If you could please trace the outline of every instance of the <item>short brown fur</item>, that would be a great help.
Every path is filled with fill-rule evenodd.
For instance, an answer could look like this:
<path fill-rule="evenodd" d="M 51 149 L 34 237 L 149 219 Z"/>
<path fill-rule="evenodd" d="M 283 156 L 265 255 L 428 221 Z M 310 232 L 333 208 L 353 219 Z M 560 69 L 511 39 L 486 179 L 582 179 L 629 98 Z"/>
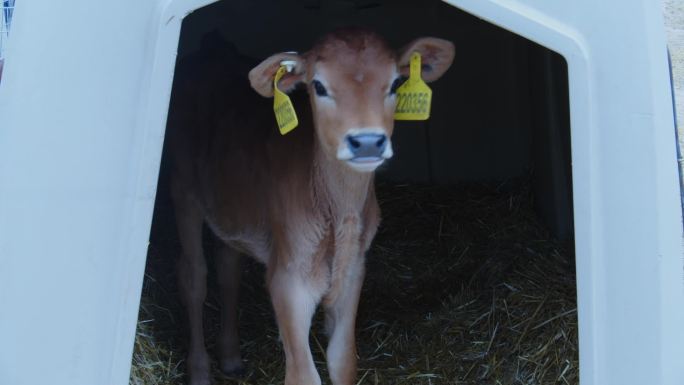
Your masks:
<path fill-rule="evenodd" d="M 275 126 L 271 100 L 258 97 L 250 89 L 239 69 L 247 60 L 235 54 L 197 56 L 178 69 L 168 126 L 170 147 L 174 161 L 171 185 L 182 249 L 178 264 L 181 295 L 188 312 L 190 332 L 187 366 L 190 384 L 209 384 L 209 360 L 204 343 L 202 308 L 206 290 L 206 268 L 201 241 L 201 224 L 206 223 L 223 242 L 216 259 L 222 302 L 222 326 L 218 342 L 220 367 L 225 373 L 242 369 L 237 332 L 237 294 L 240 254 L 248 254 L 267 265 L 267 280 L 286 355 L 286 385 L 319 385 L 321 381 L 314 365 L 308 343 L 311 318 L 318 304 L 322 303 L 326 312 L 326 327 L 329 334 L 328 365 L 332 383 L 336 385 L 352 385 L 356 377 L 355 317 L 364 273 L 364 258 L 379 225 L 380 212 L 374 192 L 372 172 L 359 172 L 336 155 L 350 129 L 374 127 L 390 137 L 393 129 L 394 99 L 387 93 L 392 82 L 407 62 L 397 62 L 405 53 L 396 54 L 377 34 L 362 30 L 342 30 L 325 36 L 305 55 L 276 54 L 255 67 L 249 74 L 252 87 L 263 96 L 271 96 L 273 76 L 283 58 L 297 61 L 296 69 L 281 80 L 280 87 L 290 92 L 298 82 L 309 85 L 309 99 L 293 97 L 301 125 L 290 134 L 282 137 Z M 453 59 L 453 45 L 442 40 L 424 37 L 406 48 L 419 51 L 425 47 L 436 47 L 447 51 L 447 61 L 432 63 L 442 75 Z M 325 77 L 332 100 L 318 98 L 310 88 L 314 77 Z"/>

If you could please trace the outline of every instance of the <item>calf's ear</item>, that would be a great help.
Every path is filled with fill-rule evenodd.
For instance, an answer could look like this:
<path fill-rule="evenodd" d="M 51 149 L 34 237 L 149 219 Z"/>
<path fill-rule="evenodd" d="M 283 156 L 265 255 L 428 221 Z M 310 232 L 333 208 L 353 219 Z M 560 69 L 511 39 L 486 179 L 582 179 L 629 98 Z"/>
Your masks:
<path fill-rule="evenodd" d="M 449 41 L 443 39 L 431 37 L 423 37 L 413 41 L 399 51 L 399 58 L 398 65 L 400 74 L 404 76 L 409 76 L 409 67 L 411 55 L 416 51 L 421 55 L 422 71 L 422 78 L 427 82 L 431 82 L 437 80 L 446 72 L 453 62 L 454 56 L 454 45 Z"/>
<path fill-rule="evenodd" d="M 282 61 L 290 61 L 294 63 L 292 71 L 283 75 L 278 84 L 278 88 L 285 93 L 292 91 L 298 83 L 304 81 L 305 73 L 304 59 L 299 55 L 291 53 L 277 53 L 266 59 L 250 71 L 248 75 L 251 86 L 256 92 L 265 97 L 272 97 L 274 94 L 273 84 L 275 75 L 280 66 Z"/>

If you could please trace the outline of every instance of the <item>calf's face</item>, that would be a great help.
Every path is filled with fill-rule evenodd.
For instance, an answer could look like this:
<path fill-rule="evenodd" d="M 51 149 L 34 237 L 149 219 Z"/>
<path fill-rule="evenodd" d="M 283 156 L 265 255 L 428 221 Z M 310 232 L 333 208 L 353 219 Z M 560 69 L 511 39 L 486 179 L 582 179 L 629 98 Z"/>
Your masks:
<path fill-rule="evenodd" d="M 393 154 L 391 139 L 394 123 L 394 112 L 396 105 L 396 90 L 408 76 L 410 56 L 416 51 L 422 56 L 422 77 L 427 83 L 438 79 L 451 65 L 454 55 L 453 43 L 437 38 L 421 38 L 414 41 L 398 52 L 391 50 L 385 41 L 376 34 L 364 31 L 339 31 L 325 36 L 308 52 L 302 55 L 283 53 L 273 55 L 254 68 L 249 75 L 252 86 L 257 92 L 266 97 L 273 97 L 273 79 L 282 62 L 294 63 L 293 69 L 279 81 L 278 87 L 285 92 L 293 90 L 298 83 L 306 83 L 309 93 L 317 139 L 326 155 L 359 172 L 372 172 Z"/>

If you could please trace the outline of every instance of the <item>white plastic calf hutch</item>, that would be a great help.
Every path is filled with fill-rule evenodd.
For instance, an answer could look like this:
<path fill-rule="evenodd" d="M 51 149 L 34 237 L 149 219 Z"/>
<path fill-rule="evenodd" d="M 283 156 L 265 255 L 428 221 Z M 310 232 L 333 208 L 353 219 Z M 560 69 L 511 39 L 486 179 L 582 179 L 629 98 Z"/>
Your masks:
<path fill-rule="evenodd" d="M 183 18 L 211 0 L 69 1 L 26 0 L 17 2 L 0 91 L 0 352 L 0 384 L 127 384 L 172 80 Z M 527 0 L 452 0 L 447 3 L 561 54 L 568 66 L 563 97 L 569 100 L 570 139 L 534 136 L 543 158 L 556 170 L 547 176 L 542 213 L 559 236 L 574 231 L 577 274 L 581 385 L 684 385 L 684 272 L 682 244 L 682 212 L 680 207 L 672 107 L 664 33 L 659 3 L 651 0 L 581 0 L 570 2 Z M 510 120 L 511 132 L 490 132 L 487 140 L 495 150 L 470 156 L 468 165 L 444 154 L 453 167 L 436 165 L 414 148 L 427 145 L 406 133 L 405 158 L 398 158 L 388 178 L 405 172 L 409 178 L 422 179 L 418 164 L 428 164 L 430 179 L 472 178 L 474 172 L 489 178 L 512 175 L 527 159 L 515 151 L 521 126 L 514 103 L 505 108 L 495 106 L 499 126 Z M 253 15 L 241 24 L 220 26 L 243 38 L 245 50 L 256 56 L 303 33 L 296 22 L 272 16 L 288 7 L 272 1 L 261 10 L 247 1 L 224 1 Z M 459 72 L 459 62 L 478 60 L 458 54 L 460 45 L 467 44 L 469 36 L 456 36 L 457 60 L 451 72 Z M 530 80 L 493 72 L 475 82 Z M 510 51 L 504 44 L 492 46 L 478 40 L 479 53 Z M 567 175 L 562 174 L 564 142 L 570 149 L 572 162 Z M 435 129 L 439 142 L 452 143 L 466 139 Z M 253 31 L 274 31 L 261 24 L 291 25 L 278 36 Z M 406 29 L 388 17 L 382 30 Z M 455 80 L 441 85 L 441 96 L 459 85 Z M 485 167 L 490 156 L 504 157 L 498 166 Z M 503 56 L 505 67 L 520 65 L 513 56 Z M 441 104 L 467 103 L 467 99 L 442 98 Z M 474 115 L 462 122 L 486 129 Z M 417 9 L 420 5 L 399 1 L 393 6 Z M 444 35 L 455 25 L 443 24 L 439 27 Z M 468 126 L 460 122 L 459 131 L 468 132 Z M 425 29 L 436 20 L 422 20 Z M 502 102 L 492 93 L 492 105 Z M 454 152 L 447 146 L 433 151 Z"/>

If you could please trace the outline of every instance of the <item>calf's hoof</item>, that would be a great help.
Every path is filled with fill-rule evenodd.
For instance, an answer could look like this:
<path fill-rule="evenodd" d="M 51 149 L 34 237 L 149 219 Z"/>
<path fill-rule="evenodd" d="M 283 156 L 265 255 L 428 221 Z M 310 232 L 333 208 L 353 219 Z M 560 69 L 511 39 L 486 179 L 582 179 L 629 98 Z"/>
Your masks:
<path fill-rule="evenodd" d="M 230 377 L 237 378 L 241 378 L 245 376 L 246 372 L 245 366 L 239 356 L 236 358 L 221 358 L 219 364 L 219 368 L 223 375 Z"/>
<path fill-rule="evenodd" d="M 208 354 L 204 353 L 189 354 L 187 358 L 187 381 L 188 385 L 211 385 L 210 368 L 210 362 Z"/>
<path fill-rule="evenodd" d="M 209 372 L 203 373 L 197 373 L 193 374 L 189 372 L 188 375 L 188 380 L 187 384 L 190 385 L 211 385 L 211 380 Z"/>

